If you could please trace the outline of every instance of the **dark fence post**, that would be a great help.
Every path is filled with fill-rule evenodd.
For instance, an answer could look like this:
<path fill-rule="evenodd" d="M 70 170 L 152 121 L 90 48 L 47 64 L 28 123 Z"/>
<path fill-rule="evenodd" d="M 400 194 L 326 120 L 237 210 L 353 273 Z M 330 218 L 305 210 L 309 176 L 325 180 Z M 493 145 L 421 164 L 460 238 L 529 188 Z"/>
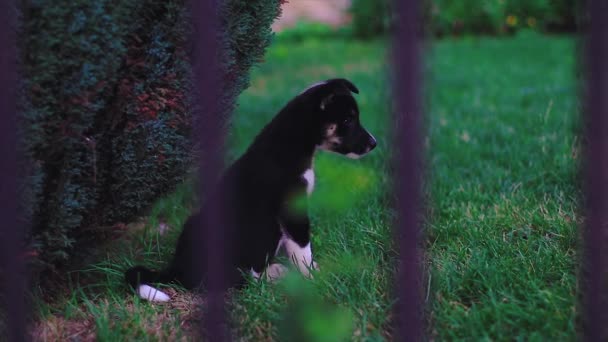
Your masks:
<path fill-rule="evenodd" d="M 0 216 L 2 220 L 0 234 L 0 278 L 3 282 L 1 295 L 4 306 L 6 337 L 8 341 L 21 341 L 27 339 L 25 333 L 25 314 L 26 310 L 25 289 L 25 270 L 22 252 L 23 240 L 23 228 L 19 223 L 17 212 L 19 201 L 19 195 L 17 191 L 18 172 L 17 137 L 17 74 L 16 19 L 16 9 L 13 1 L 0 1 L 0 121 L 0 156 L 2 160 L 0 168 Z"/>
<path fill-rule="evenodd" d="M 586 134 L 588 143 L 585 162 L 587 217 L 584 237 L 585 243 L 584 262 L 582 276 L 584 309 L 583 314 L 583 331 L 585 339 L 589 341 L 608 341 L 608 152 L 608 64 L 608 5 L 608 0 L 588 0 L 588 13 L 590 21 L 589 30 L 587 34 L 585 63 L 587 82 L 585 89 L 586 101 Z"/>
<path fill-rule="evenodd" d="M 195 55 L 193 62 L 196 84 L 195 88 L 198 112 L 198 132 L 194 132 L 199 138 L 201 153 L 199 173 L 199 194 L 201 199 L 210 192 L 217 180 L 223 166 L 223 152 L 224 134 L 222 123 L 223 108 L 219 102 L 221 98 L 222 80 L 219 64 L 220 49 L 219 38 L 218 0 L 192 0 Z M 208 274 L 203 285 L 207 294 L 204 304 L 203 332 L 210 341 L 229 341 L 229 334 L 226 328 L 226 316 L 224 308 L 224 299 L 227 287 L 226 270 L 226 251 L 225 230 L 222 221 L 225 217 L 221 213 L 221 200 L 216 198 L 209 203 L 216 204 L 216 208 L 207 208 L 201 216 L 197 240 L 202 248 L 198 248 L 199 256 L 193 263 L 199 270 L 205 268 Z M 205 265 L 198 261 L 205 260 Z"/>
<path fill-rule="evenodd" d="M 421 135 L 421 121 L 420 90 L 422 86 L 420 72 L 421 33 L 419 0 L 393 0 L 394 12 L 397 16 L 393 46 L 393 64 L 394 70 L 393 89 L 395 101 L 394 118 L 396 126 L 395 137 L 397 145 L 395 184 L 396 189 L 398 218 L 395 227 L 395 235 L 399 244 L 399 263 L 395 284 L 395 292 L 396 302 L 393 321 L 396 340 L 403 341 L 421 341 L 423 332 L 421 289 L 422 258 L 420 246 L 422 228 L 420 217 L 422 207 L 421 202 L 421 156 L 422 152 Z"/>

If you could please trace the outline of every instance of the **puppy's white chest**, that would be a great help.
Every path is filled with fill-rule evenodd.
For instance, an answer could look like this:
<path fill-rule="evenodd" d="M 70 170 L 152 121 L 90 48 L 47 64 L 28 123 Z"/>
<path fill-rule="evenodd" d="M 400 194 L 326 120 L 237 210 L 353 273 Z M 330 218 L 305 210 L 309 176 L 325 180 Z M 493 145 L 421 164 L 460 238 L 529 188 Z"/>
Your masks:
<path fill-rule="evenodd" d="M 302 174 L 302 178 L 305 180 L 306 184 L 306 191 L 308 195 L 310 195 L 314 189 L 315 179 L 315 177 L 313 169 L 308 169 Z"/>

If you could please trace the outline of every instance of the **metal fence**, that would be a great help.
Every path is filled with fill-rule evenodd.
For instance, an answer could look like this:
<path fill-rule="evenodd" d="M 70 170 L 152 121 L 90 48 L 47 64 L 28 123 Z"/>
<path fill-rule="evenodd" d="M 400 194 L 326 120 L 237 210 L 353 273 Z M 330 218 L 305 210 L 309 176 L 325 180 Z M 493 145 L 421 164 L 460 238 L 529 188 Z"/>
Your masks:
<path fill-rule="evenodd" d="M 581 278 L 583 293 L 583 329 L 585 338 L 589 341 L 608 341 L 608 270 L 608 63 L 608 0 L 588 0 L 589 27 L 585 43 L 586 53 L 584 58 L 587 80 L 584 91 L 585 101 L 587 145 L 585 167 L 587 218 L 584 237 L 584 261 Z"/>
<path fill-rule="evenodd" d="M 200 125 L 198 129 L 201 153 L 199 172 L 200 194 L 201 199 L 205 190 L 211 188 L 218 176 L 222 167 L 224 138 L 222 134 L 221 109 L 218 101 L 222 87 L 222 79 L 219 67 L 219 55 L 217 31 L 219 27 L 217 1 L 213 0 L 192 1 L 193 24 L 195 35 L 195 57 L 194 61 L 195 89 L 200 95 L 199 111 Z M 192 263 L 202 271 L 205 267 L 210 276 L 205 287 L 207 292 L 202 332 L 217 341 L 225 341 L 230 339 L 226 326 L 226 318 L 224 306 L 224 296 L 227 286 L 227 282 L 225 269 L 226 249 L 229 245 L 225 240 L 222 221 L 226 217 L 222 214 L 222 200 L 218 198 L 209 204 L 217 206 L 204 212 L 209 215 L 201 216 L 200 228 L 209 227 L 205 230 L 197 229 L 199 245 L 206 248 L 198 250 L 198 260 L 205 260 L 205 264 Z"/>
<path fill-rule="evenodd" d="M 398 217 L 393 229 L 395 238 L 398 242 L 400 259 L 395 281 L 394 294 L 396 301 L 393 326 L 397 339 L 407 341 L 419 341 L 423 335 L 421 288 L 422 260 L 420 253 L 421 227 L 420 215 L 421 191 L 421 156 L 422 152 L 421 135 L 421 104 L 419 91 L 422 87 L 420 72 L 421 37 L 419 11 L 421 2 L 417 0 L 397 0 L 393 2 L 397 17 L 396 33 L 393 39 L 393 66 L 394 70 L 393 91 L 396 102 L 393 117 L 395 124 L 396 154 L 393 158 L 396 163 L 397 176 L 394 180 L 396 188 Z"/>
<path fill-rule="evenodd" d="M 18 171 L 17 133 L 17 52 L 15 27 L 16 19 L 14 6 L 11 1 L 1 1 L 0 6 L 0 119 L 0 155 L 4 160 L 0 168 L 0 213 L 2 220 L 0 231 L 0 277 L 2 293 L 0 298 L 4 305 L 0 314 L 5 314 L 6 318 L 5 322 L 8 341 L 20 341 L 26 338 L 25 320 L 27 308 L 25 298 L 25 275 L 23 255 L 21 247 L 23 240 L 23 228 L 18 219 L 18 205 L 19 201 L 17 181 Z"/>
<path fill-rule="evenodd" d="M 420 62 L 421 44 L 419 6 L 419 0 L 394 0 L 394 7 L 398 14 L 393 57 L 395 76 L 393 86 L 396 103 L 394 119 L 396 123 L 397 155 L 394 156 L 400 180 L 396 184 L 398 218 L 395 225 L 395 236 L 399 241 L 400 260 L 394 290 L 396 301 L 393 320 L 396 339 L 406 341 L 416 341 L 424 339 L 423 305 L 421 299 L 421 205 L 421 150 Z M 586 42 L 585 64 L 588 77 L 585 89 L 587 136 L 588 141 L 585 166 L 587 218 L 584 237 L 584 262 L 581 280 L 583 285 L 583 334 L 586 340 L 597 341 L 608 339 L 606 327 L 608 320 L 608 197 L 608 64 L 608 2 L 604 0 L 589 0 L 588 5 L 590 24 Z M 25 277 L 21 246 L 23 229 L 18 220 L 17 172 L 18 168 L 16 83 L 17 79 L 14 11 L 10 1 L 2 1 L 0 5 L 0 112 L 2 123 L 0 127 L 0 153 L 4 160 L 1 167 L 0 212 L 2 219 L 0 235 L 1 276 L 7 341 L 27 340 L 26 323 Z M 224 138 L 221 134 L 220 106 L 217 102 L 221 88 L 221 79 L 218 67 L 217 18 L 217 4 L 215 0 L 194 1 L 192 7 L 195 31 L 197 61 L 194 69 L 201 100 L 199 136 L 204 164 L 200 169 L 201 188 L 216 179 L 222 167 L 222 149 Z M 225 267 L 222 262 L 226 253 L 223 232 L 218 229 L 209 229 L 198 237 L 205 248 L 200 250 L 200 260 L 207 260 L 206 267 L 213 275 L 206 286 L 208 292 L 203 328 L 213 341 L 231 340 L 226 325 L 227 320 L 223 303 L 227 287 Z M 217 214 L 205 218 L 204 226 L 220 227 L 220 210 L 213 210 Z"/>

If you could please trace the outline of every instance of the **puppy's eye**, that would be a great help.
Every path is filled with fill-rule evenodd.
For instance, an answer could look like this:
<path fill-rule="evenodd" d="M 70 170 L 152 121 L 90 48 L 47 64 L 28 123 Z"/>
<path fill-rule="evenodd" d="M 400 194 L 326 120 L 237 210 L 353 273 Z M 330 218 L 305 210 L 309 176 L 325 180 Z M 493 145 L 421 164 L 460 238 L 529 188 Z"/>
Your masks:
<path fill-rule="evenodd" d="M 351 124 L 354 120 L 354 116 L 349 116 L 344 119 L 343 124 Z"/>

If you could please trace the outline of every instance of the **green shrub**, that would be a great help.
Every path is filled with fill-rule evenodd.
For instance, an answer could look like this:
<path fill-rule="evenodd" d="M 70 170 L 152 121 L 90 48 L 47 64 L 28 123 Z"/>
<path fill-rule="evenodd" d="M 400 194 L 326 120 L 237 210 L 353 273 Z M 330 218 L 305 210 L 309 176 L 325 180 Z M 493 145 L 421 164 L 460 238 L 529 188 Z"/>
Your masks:
<path fill-rule="evenodd" d="M 336 28 L 326 24 L 314 22 L 298 21 L 295 26 L 285 29 L 277 33 L 275 40 L 278 43 L 296 43 L 312 39 L 321 39 L 337 37 L 341 37 L 345 38 L 352 34 L 349 27 Z"/>
<path fill-rule="evenodd" d="M 189 109 L 190 70 L 188 38 L 191 31 L 184 1 L 136 0 L 121 1 L 49 0 L 34 0 L 22 4 L 23 21 L 21 27 L 22 58 L 24 83 L 21 109 L 24 132 L 23 146 L 29 163 L 25 179 L 25 200 L 31 229 L 28 233 L 28 243 L 38 257 L 35 264 L 47 270 L 65 263 L 77 251 L 86 254 L 86 244 L 113 232 L 116 223 L 127 222 L 148 207 L 157 198 L 182 182 L 192 162 L 190 133 L 193 119 Z M 222 68 L 226 75 L 222 101 L 227 114 L 233 107 L 237 96 L 249 83 L 248 72 L 252 65 L 260 61 L 272 37 L 270 26 L 279 13 L 279 0 L 228 0 L 220 8 L 224 54 Z"/>
<path fill-rule="evenodd" d="M 485 1 L 481 2 L 474 0 L 448 1 L 449 0 L 430 0 L 430 5 L 432 25 L 434 33 L 440 35 L 451 33 L 471 32 L 480 33 L 496 33 L 502 30 L 504 19 L 504 5 L 499 1 Z"/>
<path fill-rule="evenodd" d="M 480 33 L 495 34 L 510 33 L 522 28 L 532 29 L 544 31 L 567 30 L 575 30 L 576 26 L 577 0 L 488 0 L 484 1 L 466 0 L 457 1 L 445 0 L 426 0 L 425 5 L 425 18 L 430 21 L 430 29 L 433 34 L 437 35 L 471 33 Z"/>
<path fill-rule="evenodd" d="M 353 33 L 355 37 L 364 39 L 387 33 L 390 27 L 391 19 L 391 15 L 390 0 L 353 0 L 350 10 L 353 18 L 352 25 Z"/>
<path fill-rule="evenodd" d="M 485 0 L 481 1 L 473 0 L 423 0 L 423 14 L 425 29 L 428 33 L 440 36 L 450 34 L 498 34 L 511 33 L 522 28 L 532 29 L 551 32 L 556 31 L 575 31 L 577 24 L 578 0 Z M 353 16 L 352 29 L 354 36 L 360 38 L 367 38 L 387 33 L 390 29 L 392 18 L 390 0 L 353 0 L 350 10 Z"/>
<path fill-rule="evenodd" d="M 553 5 L 554 17 L 547 21 L 545 25 L 548 30 L 557 31 L 574 31 L 579 25 L 581 14 L 581 8 L 584 3 L 582 0 L 552 0 Z"/>

